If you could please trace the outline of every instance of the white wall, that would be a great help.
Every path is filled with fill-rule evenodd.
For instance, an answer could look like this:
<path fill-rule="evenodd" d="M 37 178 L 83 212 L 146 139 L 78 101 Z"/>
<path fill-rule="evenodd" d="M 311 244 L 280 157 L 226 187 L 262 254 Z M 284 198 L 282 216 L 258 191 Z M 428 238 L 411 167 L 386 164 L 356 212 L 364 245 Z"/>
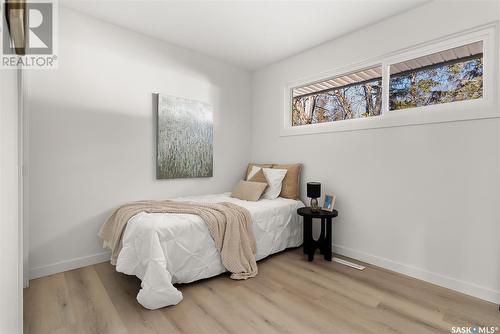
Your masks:
<path fill-rule="evenodd" d="M 500 16 L 498 2 L 444 2 L 431 3 L 257 71 L 253 77 L 252 120 L 252 160 L 258 162 L 304 162 L 302 191 L 305 195 L 305 181 L 321 181 L 323 193 L 332 192 L 338 196 L 336 207 L 341 213 L 334 225 L 334 245 L 337 252 L 493 301 L 500 302 L 500 220 L 498 210 L 500 206 L 500 119 L 479 120 L 322 134 L 280 137 L 281 117 L 284 106 L 283 91 L 286 84 L 326 71 L 351 64 L 497 20 Z"/>
<path fill-rule="evenodd" d="M 21 263 L 22 251 L 21 228 L 20 219 L 19 196 L 20 192 L 19 155 L 18 145 L 19 141 L 18 123 L 19 119 L 18 101 L 19 83 L 17 70 L 0 70 L 0 195 L 0 266 L 1 270 L 0 281 L 0 333 L 12 334 L 22 332 L 22 267 Z"/>
<path fill-rule="evenodd" d="M 27 78 L 27 106 L 29 113 L 28 153 L 29 165 L 28 218 L 30 222 L 30 264 L 32 277 L 40 276 L 74 267 L 108 259 L 96 234 L 100 226 L 116 207 L 128 201 L 144 199 L 162 199 L 191 194 L 219 193 L 230 190 L 243 173 L 250 154 L 249 104 L 250 76 L 247 72 L 206 57 L 80 14 L 63 7 L 60 12 L 59 43 L 59 70 L 31 71 Z M 155 180 L 155 135 L 152 98 L 154 92 L 201 100 L 212 104 L 214 111 L 214 176 L 210 178 L 167 180 Z"/>

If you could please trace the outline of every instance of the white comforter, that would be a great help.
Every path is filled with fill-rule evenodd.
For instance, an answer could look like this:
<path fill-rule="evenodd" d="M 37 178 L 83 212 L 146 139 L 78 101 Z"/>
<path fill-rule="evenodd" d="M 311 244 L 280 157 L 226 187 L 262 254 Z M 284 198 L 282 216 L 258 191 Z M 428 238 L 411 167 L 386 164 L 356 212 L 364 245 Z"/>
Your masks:
<path fill-rule="evenodd" d="M 140 304 L 149 309 L 155 309 L 179 303 L 182 299 L 182 294 L 172 284 L 177 283 L 186 283 L 214 276 L 226 271 L 221 262 L 220 256 L 205 224 L 199 216 L 187 214 L 141 213 L 130 219 L 124 232 L 123 247 L 117 259 L 116 271 L 137 276 L 142 280 L 141 289 L 138 294 L 137 299 Z M 214 195 L 196 196 L 175 199 L 182 201 L 211 202 L 231 202 L 250 210 L 253 222 L 252 226 L 257 243 L 257 260 L 290 247 L 299 246 L 302 242 L 302 225 L 296 212 L 297 208 L 305 206 L 301 201 L 281 198 L 252 202 L 231 198 L 228 193 Z"/>

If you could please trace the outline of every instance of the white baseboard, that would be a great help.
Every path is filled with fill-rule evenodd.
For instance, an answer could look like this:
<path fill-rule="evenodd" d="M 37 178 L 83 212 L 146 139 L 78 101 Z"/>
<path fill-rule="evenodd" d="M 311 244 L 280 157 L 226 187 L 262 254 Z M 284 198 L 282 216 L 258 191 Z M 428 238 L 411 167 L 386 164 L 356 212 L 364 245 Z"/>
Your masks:
<path fill-rule="evenodd" d="M 434 284 L 447 288 L 488 301 L 493 303 L 500 304 L 500 291 L 496 291 L 491 289 L 480 286 L 476 284 L 464 281 L 416 267 L 391 260 L 339 245 L 333 244 L 333 249 L 334 253 L 342 255 L 374 265 L 409 276 Z"/>
<path fill-rule="evenodd" d="M 103 252 L 97 254 L 66 260 L 43 266 L 32 268 L 30 270 L 30 279 L 38 278 L 62 272 L 79 268 L 103 262 L 110 261 L 110 252 Z"/>

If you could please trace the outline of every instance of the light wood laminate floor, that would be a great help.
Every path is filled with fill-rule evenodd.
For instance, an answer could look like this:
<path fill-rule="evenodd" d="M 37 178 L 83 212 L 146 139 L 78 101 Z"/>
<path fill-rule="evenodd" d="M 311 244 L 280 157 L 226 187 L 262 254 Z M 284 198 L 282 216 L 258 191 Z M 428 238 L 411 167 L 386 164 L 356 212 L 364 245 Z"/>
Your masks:
<path fill-rule="evenodd" d="M 233 281 L 226 274 L 214 278 L 179 286 L 185 299 L 178 305 L 152 311 L 143 308 L 135 300 L 141 283 L 137 278 L 117 273 L 109 263 L 103 263 L 34 280 L 25 291 L 24 306 L 24 319 L 25 333 L 214 333 L 343 333 L 450 333 L 452 326 L 500 326 L 500 313 L 497 305 L 369 265 L 363 272 L 332 262 L 325 262 L 318 254 L 312 263 L 307 262 L 300 249 L 292 249 L 259 262 L 259 276 L 245 281 Z"/>

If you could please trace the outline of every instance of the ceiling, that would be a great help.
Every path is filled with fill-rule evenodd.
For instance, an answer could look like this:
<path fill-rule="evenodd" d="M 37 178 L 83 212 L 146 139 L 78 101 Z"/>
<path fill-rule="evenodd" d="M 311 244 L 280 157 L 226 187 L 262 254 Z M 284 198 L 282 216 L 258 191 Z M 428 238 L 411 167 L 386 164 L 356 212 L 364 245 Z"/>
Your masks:
<path fill-rule="evenodd" d="M 391 74 L 395 74 L 407 71 L 409 71 L 421 68 L 447 62 L 455 61 L 469 57 L 479 55 L 483 53 L 483 42 L 479 41 L 439 52 L 406 61 L 391 65 Z"/>
<path fill-rule="evenodd" d="M 211 0 L 199 1 L 125 1 L 107 0 L 63 0 L 59 2 L 65 6 L 115 24 L 219 59 L 249 70 L 254 70 L 303 51 L 307 49 L 420 5 L 428 0 L 397 0 L 291 1 L 215 1 Z"/>

